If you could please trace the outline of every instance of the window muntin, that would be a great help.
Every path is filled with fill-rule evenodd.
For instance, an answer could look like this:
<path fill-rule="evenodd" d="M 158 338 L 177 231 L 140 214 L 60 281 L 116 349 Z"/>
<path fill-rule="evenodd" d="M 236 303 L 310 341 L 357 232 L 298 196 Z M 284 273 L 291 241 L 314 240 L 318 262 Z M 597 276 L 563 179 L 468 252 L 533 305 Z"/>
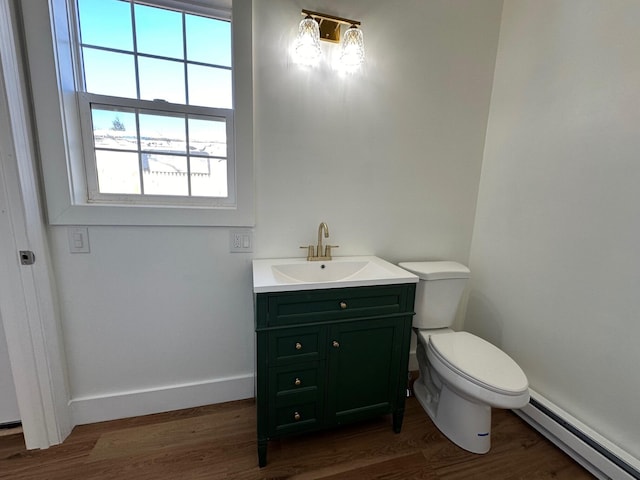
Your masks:
<path fill-rule="evenodd" d="M 233 127 L 230 22 L 125 0 L 77 0 L 84 92 L 80 97 L 83 125 L 91 125 L 91 130 L 83 135 L 92 150 L 86 163 L 89 202 L 129 202 L 159 204 L 190 203 L 208 205 L 232 204 L 235 200 L 234 186 Z"/>

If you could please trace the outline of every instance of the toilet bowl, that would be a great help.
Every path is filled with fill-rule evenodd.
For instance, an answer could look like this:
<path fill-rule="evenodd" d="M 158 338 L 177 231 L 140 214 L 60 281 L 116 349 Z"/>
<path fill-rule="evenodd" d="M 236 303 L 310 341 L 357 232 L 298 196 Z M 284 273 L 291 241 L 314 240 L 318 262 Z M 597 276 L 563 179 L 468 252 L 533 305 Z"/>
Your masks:
<path fill-rule="evenodd" d="M 528 382 L 525 374 L 513 359 L 494 345 L 468 332 L 456 332 L 450 329 L 466 282 L 470 274 L 468 267 L 454 262 L 404 262 L 399 265 L 421 277 L 416 292 L 416 313 L 413 324 L 417 339 L 417 356 L 420 372 L 420 376 L 413 386 L 416 398 L 434 423 L 445 436 L 462 448 L 471 452 L 481 454 L 489 451 L 491 432 L 491 408 L 521 408 L 529 402 Z"/>
<path fill-rule="evenodd" d="M 454 388 L 461 394 L 498 408 L 519 408 L 528 402 L 529 398 L 527 378 L 518 365 L 505 353 L 490 343 L 467 332 L 453 332 L 430 337 L 427 346 L 427 357 L 430 364 L 440 377 Z M 420 335 L 424 343 L 424 331 Z"/>

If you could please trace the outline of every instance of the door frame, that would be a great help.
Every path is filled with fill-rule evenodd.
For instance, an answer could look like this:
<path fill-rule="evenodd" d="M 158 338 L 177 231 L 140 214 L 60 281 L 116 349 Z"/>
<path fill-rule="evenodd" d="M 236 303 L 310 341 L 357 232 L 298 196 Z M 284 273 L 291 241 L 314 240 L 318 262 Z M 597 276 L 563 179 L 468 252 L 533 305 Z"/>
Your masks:
<path fill-rule="evenodd" d="M 36 170 L 34 138 L 29 117 L 28 100 L 15 12 L 11 0 L 0 0 L 0 271 L 0 319 L 4 328 L 26 445 L 28 449 L 45 448 L 62 442 L 71 431 L 72 426 L 69 408 L 69 393 L 56 294 L 48 247 L 46 227 L 43 218 Z M 19 262 L 19 250 L 34 251 L 36 260 L 33 265 L 25 266 Z"/>

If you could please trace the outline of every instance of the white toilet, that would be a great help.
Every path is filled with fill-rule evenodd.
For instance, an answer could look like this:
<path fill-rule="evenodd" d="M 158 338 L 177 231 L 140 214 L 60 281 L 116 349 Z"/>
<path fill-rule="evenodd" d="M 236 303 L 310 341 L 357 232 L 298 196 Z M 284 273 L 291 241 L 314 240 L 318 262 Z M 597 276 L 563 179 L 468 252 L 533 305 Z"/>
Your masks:
<path fill-rule="evenodd" d="M 490 450 L 491 407 L 512 409 L 525 407 L 529 400 L 528 380 L 521 368 L 507 354 L 488 342 L 467 332 L 456 332 L 450 329 L 470 272 L 468 268 L 458 263 L 449 261 L 403 262 L 398 265 L 420 277 L 416 290 L 414 328 L 417 338 L 417 354 L 420 376 L 414 385 L 415 396 L 441 432 L 460 447 L 471 452 L 481 454 Z"/>

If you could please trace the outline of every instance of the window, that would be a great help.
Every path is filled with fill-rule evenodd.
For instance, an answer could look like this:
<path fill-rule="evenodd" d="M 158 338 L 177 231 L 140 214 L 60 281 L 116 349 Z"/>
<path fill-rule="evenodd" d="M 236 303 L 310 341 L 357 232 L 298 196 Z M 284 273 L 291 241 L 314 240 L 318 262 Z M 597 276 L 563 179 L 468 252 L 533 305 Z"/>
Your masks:
<path fill-rule="evenodd" d="M 77 0 L 79 44 L 80 101 L 84 144 L 91 148 L 84 148 L 89 202 L 122 202 L 157 203 L 224 204 L 234 198 L 232 137 L 233 133 L 231 31 L 229 21 L 125 0 Z"/>
<path fill-rule="evenodd" d="M 169 0 L 50 0 L 46 2 L 21 2 L 21 7 L 45 192 L 48 222 L 55 225 L 197 225 L 252 226 L 254 222 L 253 187 L 253 128 L 251 0 L 217 0 L 195 1 Z"/>

